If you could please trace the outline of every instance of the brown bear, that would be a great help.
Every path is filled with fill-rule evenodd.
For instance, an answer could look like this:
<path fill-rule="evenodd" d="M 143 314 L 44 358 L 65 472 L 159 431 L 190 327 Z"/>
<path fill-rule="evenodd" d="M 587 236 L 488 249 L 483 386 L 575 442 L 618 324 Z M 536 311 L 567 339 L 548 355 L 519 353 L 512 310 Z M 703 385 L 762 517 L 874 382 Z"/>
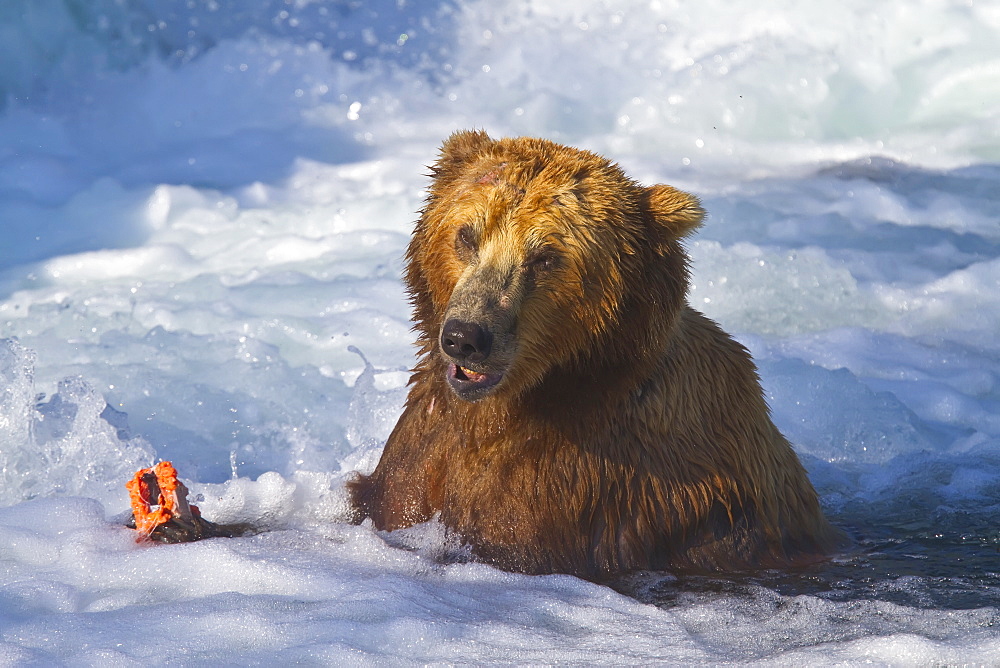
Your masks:
<path fill-rule="evenodd" d="M 460 132 L 448 138 L 432 171 L 432 184 L 406 255 L 405 279 L 413 306 L 419 353 L 404 411 L 388 440 L 375 472 L 348 482 L 357 523 L 369 516 L 378 530 L 395 530 L 438 517 L 469 546 L 476 558 L 504 569 L 538 574 L 558 572 L 599 579 L 633 569 L 723 571 L 792 565 L 821 559 L 840 543 L 840 535 L 824 518 L 815 492 L 790 445 L 773 424 L 749 352 L 686 302 L 689 262 L 680 240 L 698 227 L 704 215 L 696 198 L 666 185 L 640 187 L 616 165 L 592 153 L 533 138 L 492 139 L 484 132 Z"/>

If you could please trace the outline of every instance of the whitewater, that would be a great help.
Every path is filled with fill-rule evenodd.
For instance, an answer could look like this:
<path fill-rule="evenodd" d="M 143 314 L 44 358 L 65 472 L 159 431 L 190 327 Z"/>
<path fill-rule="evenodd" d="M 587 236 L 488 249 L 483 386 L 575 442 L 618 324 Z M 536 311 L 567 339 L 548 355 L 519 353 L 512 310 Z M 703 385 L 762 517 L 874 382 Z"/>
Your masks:
<path fill-rule="evenodd" d="M 662 0 L 349 1 L 11 0 L 0 5 L 0 666 L 489 664 L 996 664 L 1000 649 L 1000 3 L 950 0 L 843 0 L 821 4 Z M 415 351 L 401 275 L 403 253 L 441 140 L 462 128 L 483 128 L 495 136 L 536 135 L 602 153 L 644 184 L 669 183 L 697 195 L 710 215 L 688 245 L 693 262 L 692 302 L 753 351 L 776 423 L 794 444 L 830 518 L 854 538 L 854 549 L 811 569 L 714 578 L 638 572 L 608 587 L 561 575 L 530 577 L 442 557 L 460 550 L 435 522 L 390 534 L 348 524 L 343 484 L 352 471 L 371 471 L 400 412 Z M 124 483 L 136 468 L 170 459 L 207 519 L 253 523 L 262 533 L 173 546 L 140 544 L 122 524 L 129 511 Z"/>

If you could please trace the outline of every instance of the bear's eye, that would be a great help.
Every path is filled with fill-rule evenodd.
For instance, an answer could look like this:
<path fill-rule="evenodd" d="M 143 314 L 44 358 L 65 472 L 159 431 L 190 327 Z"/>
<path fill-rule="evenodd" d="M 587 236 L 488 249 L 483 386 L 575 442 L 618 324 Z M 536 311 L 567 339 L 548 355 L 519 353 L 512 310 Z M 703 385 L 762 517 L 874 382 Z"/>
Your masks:
<path fill-rule="evenodd" d="M 455 246 L 460 255 L 465 256 L 477 252 L 478 246 L 475 233 L 471 226 L 465 225 L 458 230 L 455 241 Z"/>
<path fill-rule="evenodd" d="M 535 272 L 540 273 L 551 271 L 557 267 L 559 263 L 559 258 L 555 251 L 548 249 L 541 249 L 530 254 L 524 264 L 525 267 L 530 269 Z"/>

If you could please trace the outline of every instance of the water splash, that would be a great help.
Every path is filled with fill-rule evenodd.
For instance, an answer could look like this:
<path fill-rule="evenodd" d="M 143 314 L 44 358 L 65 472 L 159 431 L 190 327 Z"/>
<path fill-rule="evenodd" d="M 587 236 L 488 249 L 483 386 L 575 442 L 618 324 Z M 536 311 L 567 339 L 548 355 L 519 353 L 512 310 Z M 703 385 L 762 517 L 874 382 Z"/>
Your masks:
<path fill-rule="evenodd" d="M 2 339 L 0 343 L 0 375 L 4 382 L 0 409 L 0 506 L 48 495 L 83 495 L 98 499 L 107 506 L 122 507 L 127 505 L 124 483 L 135 470 L 151 465 L 154 455 L 153 448 L 142 438 L 129 438 L 125 413 L 111 409 L 105 399 L 82 377 L 67 378 L 59 382 L 57 392 L 45 402 L 43 396 L 35 396 L 33 369 L 35 356 L 15 339 Z"/>

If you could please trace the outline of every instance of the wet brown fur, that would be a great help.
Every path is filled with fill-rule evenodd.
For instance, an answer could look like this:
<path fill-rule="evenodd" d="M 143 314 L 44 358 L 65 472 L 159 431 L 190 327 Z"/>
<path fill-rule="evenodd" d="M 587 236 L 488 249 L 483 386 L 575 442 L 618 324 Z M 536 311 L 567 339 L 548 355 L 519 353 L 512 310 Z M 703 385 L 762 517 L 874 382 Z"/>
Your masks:
<path fill-rule="evenodd" d="M 688 269 L 681 239 L 699 226 L 704 214 L 695 198 L 668 186 L 641 187 L 600 156 L 538 139 L 492 139 L 482 132 L 462 132 L 448 138 L 433 169 L 430 192 L 407 253 L 406 280 L 412 301 L 420 351 L 406 405 L 374 472 L 348 483 L 358 521 L 370 516 L 378 529 L 395 530 L 435 516 L 471 546 L 477 558 L 505 569 L 533 573 L 561 572 L 596 579 L 633 569 L 722 571 L 785 566 L 820 559 L 837 545 L 840 535 L 823 518 L 814 489 L 790 446 L 772 423 L 750 354 L 709 319 L 687 306 Z M 494 391 L 474 402 L 460 398 L 447 384 L 448 363 L 437 344 L 446 313 L 474 314 L 497 332 L 496 351 L 479 371 L 501 370 L 505 375 Z"/>

